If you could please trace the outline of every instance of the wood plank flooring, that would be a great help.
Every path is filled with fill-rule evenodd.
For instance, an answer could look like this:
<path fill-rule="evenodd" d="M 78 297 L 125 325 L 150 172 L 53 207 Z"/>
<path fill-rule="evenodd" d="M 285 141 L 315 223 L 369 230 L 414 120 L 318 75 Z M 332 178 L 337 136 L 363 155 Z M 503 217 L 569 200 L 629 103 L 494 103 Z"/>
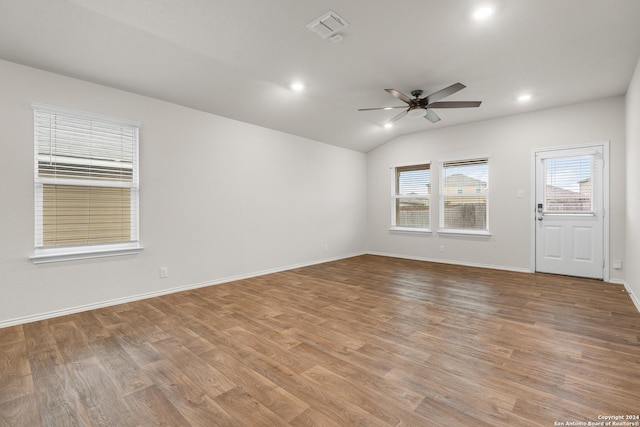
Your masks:
<path fill-rule="evenodd" d="M 477 269 L 368 255 L 3 329 L 0 329 L 0 426 L 546 426 L 568 425 L 572 422 L 599 422 L 599 416 L 640 415 L 640 316 L 622 286 L 584 279 Z"/>

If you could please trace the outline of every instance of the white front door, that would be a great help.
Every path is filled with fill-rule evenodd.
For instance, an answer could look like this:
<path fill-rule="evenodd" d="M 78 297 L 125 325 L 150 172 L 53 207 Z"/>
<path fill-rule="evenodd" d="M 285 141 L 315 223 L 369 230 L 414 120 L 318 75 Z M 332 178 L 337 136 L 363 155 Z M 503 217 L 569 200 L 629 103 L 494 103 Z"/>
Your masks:
<path fill-rule="evenodd" d="M 603 175 L 604 168 L 603 145 L 596 146 L 535 152 L 536 178 L 535 223 L 536 271 L 550 273 L 602 279 L 604 271 L 604 228 Z"/>

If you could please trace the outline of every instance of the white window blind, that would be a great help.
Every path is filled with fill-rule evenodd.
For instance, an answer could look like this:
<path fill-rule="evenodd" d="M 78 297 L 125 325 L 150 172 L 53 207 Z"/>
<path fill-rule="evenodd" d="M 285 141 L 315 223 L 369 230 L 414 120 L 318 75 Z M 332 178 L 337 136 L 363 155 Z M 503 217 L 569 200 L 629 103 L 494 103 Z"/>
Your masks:
<path fill-rule="evenodd" d="M 441 195 L 440 200 L 440 229 L 445 230 L 472 231 L 488 231 L 488 158 L 454 161 L 447 161 L 442 163 Z"/>
<path fill-rule="evenodd" d="M 392 227 L 399 228 L 422 229 L 430 229 L 430 206 L 431 184 L 430 164 L 421 164 L 417 165 L 398 167 L 394 168 L 394 183 L 392 217 Z"/>
<path fill-rule="evenodd" d="M 35 176 L 36 249 L 100 246 L 111 244 L 137 243 L 139 239 L 138 201 L 139 195 L 138 170 L 138 149 L 139 127 L 136 123 L 48 106 L 34 104 Z"/>
<path fill-rule="evenodd" d="M 545 187 L 544 192 L 545 212 L 566 213 L 574 212 L 579 213 L 592 212 L 593 182 L 594 156 L 590 155 L 544 159 Z"/>

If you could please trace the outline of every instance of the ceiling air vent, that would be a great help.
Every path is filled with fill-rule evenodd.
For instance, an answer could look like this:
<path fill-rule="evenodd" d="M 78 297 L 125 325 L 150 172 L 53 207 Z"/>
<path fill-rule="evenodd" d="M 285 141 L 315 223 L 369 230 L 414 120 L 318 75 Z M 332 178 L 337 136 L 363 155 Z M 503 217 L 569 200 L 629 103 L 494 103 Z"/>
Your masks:
<path fill-rule="evenodd" d="M 342 18 L 333 11 L 329 11 L 305 26 L 309 29 L 314 32 L 324 39 L 332 39 L 337 36 L 341 39 L 337 33 L 349 25 L 347 21 Z"/>

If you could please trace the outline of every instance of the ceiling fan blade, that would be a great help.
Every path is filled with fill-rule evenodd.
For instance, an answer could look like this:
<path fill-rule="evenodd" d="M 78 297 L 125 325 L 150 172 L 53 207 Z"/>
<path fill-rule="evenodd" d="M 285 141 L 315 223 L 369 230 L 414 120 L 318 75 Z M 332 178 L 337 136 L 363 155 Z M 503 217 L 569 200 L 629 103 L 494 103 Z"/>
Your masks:
<path fill-rule="evenodd" d="M 429 109 L 427 109 L 424 117 L 428 120 L 433 123 L 435 123 L 441 120 L 439 116 L 436 113 Z"/>
<path fill-rule="evenodd" d="M 481 101 L 446 101 L 442 102 L 429 103 L 427 108 L 461 108 L 478 107 L 481 105 Z"/>
<path fill-rule="evenodd" d="M 407 115 L 408 111 L 409 110 L 406 110 L 402 112 L 395 116 L 386 123 L 388 124 L 392 124 Z"/>
<path fill-rule="evenodd" d="M 388 93 L 397 98 L 408 104 L 411 104 L 412 100 L 410 97 L 394 89 L 385 89 Z"/>
<path fill-rule="evenodd" d="M 456 83 L 445 88 L 435 92 L 431 94 L 426 97 L 427 104 L 430 104 L 441 99 L 451 95 L 467 87 L 461 83 Z"/>
<path fill-rule="evenodd" d="M 385 110 L 401 108 L 407 108 L 406 104 L 405 106 L 401 106 L 385 107 L 367 108 L 363 108 L 357 110 L 359 111 L 366 111 L 381 110 Z"/>

